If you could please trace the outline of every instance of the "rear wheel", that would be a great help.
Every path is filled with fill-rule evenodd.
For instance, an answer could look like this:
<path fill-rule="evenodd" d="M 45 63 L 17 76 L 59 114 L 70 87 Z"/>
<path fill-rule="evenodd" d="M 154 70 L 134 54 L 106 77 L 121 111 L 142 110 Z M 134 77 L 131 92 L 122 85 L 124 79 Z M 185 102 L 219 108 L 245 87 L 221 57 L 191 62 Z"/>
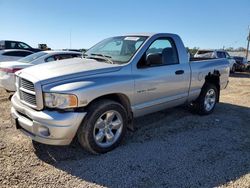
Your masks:
<path fill-rule="evenodd" d="M 119 145 L 123 138 L 125 134 L 127 126 L 127 114 L 125 108 L 120 104 L 116 102 L 109 100 L 103 100 L 95 103 L 91 105 L 87 112 L 87 115 L 81 125 L 77 133 L 78 140 L 83 147 L 87 150 L 92 153 L 105 153 L 112 150 Z"/>
<path fill-rule="evenodd" d="M 213 112 L 214 109 L 218 100 L 219 95 L 217 87 L 213 84 L 209 83 L 206 83 L 203 87 L 199 97 L 198 98 L 193 104 L 193 107 L 196 112 L 201 115 L 207 115 Z"/>
<path fill-rule="evenodd" d="M 235 64 L 234 64 L 231 70 L 231 73 L 235 73 L 236 69 L 236 68 Z"/>

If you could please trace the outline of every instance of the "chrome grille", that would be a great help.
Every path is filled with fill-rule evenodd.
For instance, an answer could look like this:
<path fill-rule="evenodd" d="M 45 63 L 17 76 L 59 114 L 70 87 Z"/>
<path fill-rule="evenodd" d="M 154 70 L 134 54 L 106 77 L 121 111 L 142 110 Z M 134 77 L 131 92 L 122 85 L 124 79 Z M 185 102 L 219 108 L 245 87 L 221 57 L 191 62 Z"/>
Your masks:
<path fill-rule="evenodd" d="M 20 91 L 20 99 L 26 102 L 35 106 L 36 106 L 36 96 L 25 92 L 24 91 Z"/>
<path fill-rule="evenodd" d="M 36 97 L 35 88 L 33 83 L 25 79 L 21 78 L 19 78 L 19 85 L 18 83 L 19 87 L 18 89 L 19 91 L 19 95 L 21 100 L 29 105 L 33 106 L 31 107 L 36 107 L 37 105 Z"/>
<path fill-rule="evenodd" d="M 21 87 L 28 90 L 33 91 L 35 91 L 34 84 L 31 82 L 25 79 L 20 79 L 20 87 Z"/>

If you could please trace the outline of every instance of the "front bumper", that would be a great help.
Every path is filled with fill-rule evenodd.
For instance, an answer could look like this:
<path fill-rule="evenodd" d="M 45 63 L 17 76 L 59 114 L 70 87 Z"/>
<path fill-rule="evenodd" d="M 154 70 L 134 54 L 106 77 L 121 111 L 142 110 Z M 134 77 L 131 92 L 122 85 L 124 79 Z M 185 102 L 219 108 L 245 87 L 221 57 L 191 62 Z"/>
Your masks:
<path fill-rule="evenodd" d="M 1 87 L 7 90 L 8 91 L 16 91 L 15 82 L 15 75 L 11 73 L 6 74 L 6 73 L 1 72 L 0 75 L 0 87 Z"/>
<path fill-rule="evenodd" d="M 86 112 L 61 112 L 45 110 L 41 111 L 37 111 L 30 108 L 24 105 L 20 102 L 15 94 L 12 98 L 11 102 L 12 102 L 11 114 L 13 122 L 14 122 L 17 128 L 25 134 L 30 137 L 34 140 L 38 142 L 50 145 L 69 145 L 73 139 L 80 125 L 86 114 Z"/>

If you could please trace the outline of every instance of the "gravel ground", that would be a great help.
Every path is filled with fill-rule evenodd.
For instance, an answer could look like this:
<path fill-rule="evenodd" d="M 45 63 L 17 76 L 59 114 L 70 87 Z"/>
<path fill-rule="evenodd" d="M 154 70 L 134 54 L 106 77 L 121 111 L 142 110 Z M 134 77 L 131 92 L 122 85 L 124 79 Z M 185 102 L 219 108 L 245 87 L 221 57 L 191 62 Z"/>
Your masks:
<path fill-rule="evenodd" d="M 149 115 L 135 120 L 137 130 L 133 133 L 129 132 L 121 146 L 109 153 L 95 156 L 87 153 L 76 143 L 66 147 L 58 147 L 39 144 L 32 144 L 31 140 L 18 131 L 14 129 L 10 122 L 10 103 L 7 95 L 4 91 L 0 89 L 0 187 L 219 187 L 250 187 L 250 74 L 236 73 L 230 79 L 230 83 L 227 89 L 222 92 L 221 103 L 217 105 L 215 112 L 211 115 L 203 117 L 193 114 L 183 107 L 174 108 Z"/>

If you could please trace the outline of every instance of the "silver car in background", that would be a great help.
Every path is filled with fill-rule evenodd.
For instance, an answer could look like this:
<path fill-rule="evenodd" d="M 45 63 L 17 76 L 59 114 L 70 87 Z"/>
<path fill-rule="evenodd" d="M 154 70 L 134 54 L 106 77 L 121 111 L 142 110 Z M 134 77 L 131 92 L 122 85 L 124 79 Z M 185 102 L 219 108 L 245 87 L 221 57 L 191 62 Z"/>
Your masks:
<path fill-rule="evenodd" d="M 3 49 L 5 50 L 0 50 L 0 62 L 13 61 L 14 61 L 27 56 L 33 54 L 34 52 L 28 50 L 22 49 Z"/>
<path fill-rule="evenodd" d="M 66 51 L 42 51 L 30 55 L 15 61 L 1 62 L 0 65 L 0 87 L 4 88 L 6 90 L 11 92 L 16 91 L 15 82 L 15 72 L 23 69 L 28 67 L 44 63 L 49 63 L 47 62 L 55 61 L 72 58 L 78 57 L 82 57 L 82 53 L 78 52 Z"/>
<path fill-rule="evenodd" d="M 231 72 L 234 73 L 236 69 L 236 63 L 235 59 L 228 54 L 229 53 L 224 50 L 198 50 L 194 56 L 194 57 L 199 58 L 217 58 L 215 59 L 221 58 L 225 58 L 229 61 L 230 69 Z"/>

